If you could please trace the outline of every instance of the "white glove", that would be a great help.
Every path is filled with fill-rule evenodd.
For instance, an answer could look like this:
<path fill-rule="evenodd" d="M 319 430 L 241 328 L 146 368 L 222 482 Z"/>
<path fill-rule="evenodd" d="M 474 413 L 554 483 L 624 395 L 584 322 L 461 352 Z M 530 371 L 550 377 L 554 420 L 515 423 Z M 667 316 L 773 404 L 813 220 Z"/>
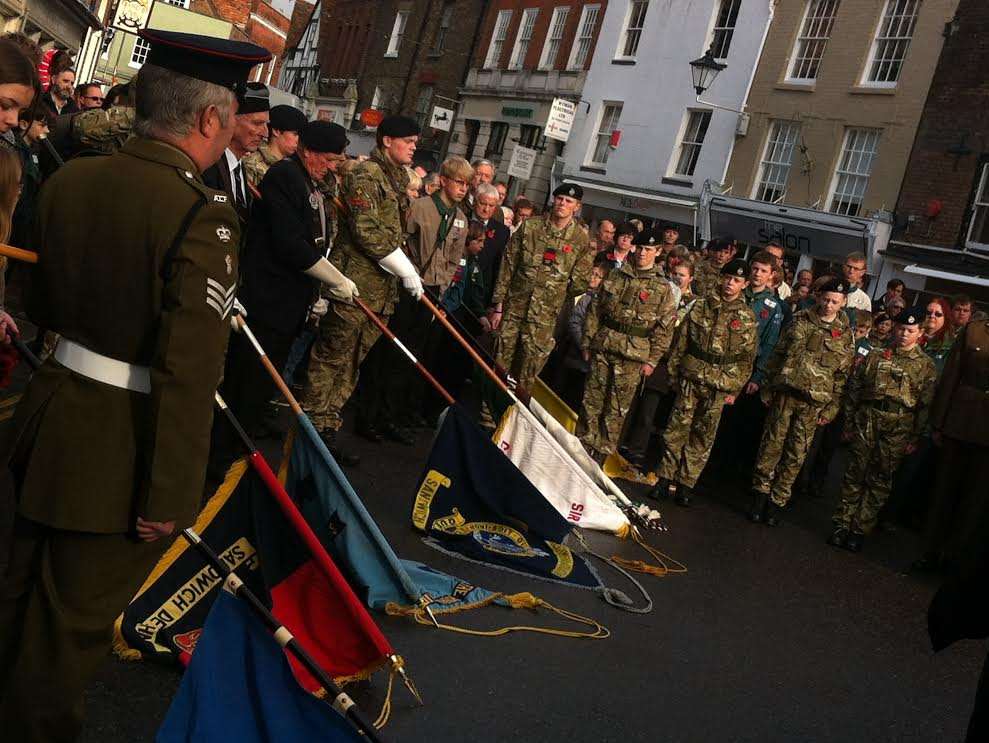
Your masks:
<path fill-rule="evenodd" d="M 348 303 L 353 303 L 354 298 L 360 296 L 356 284 L 337 269 L 323 256 L 315 263 L 304 271 L 307 275 L 314 277 L 328 287 L 331 298 Z"/>
<path fill-rule="evenodd" d="M 328 302 L 325 298 L 320 297 L 313 305 L 311 309 L 311 313 L 313 316 L 321 318 L 327 313 L 329 307 Z"/>
<path fill-rule="evenodd" d="M 400 279 L 404 288 L 418 301 L 424 291 L 422 281 L 414 266 L 401 248 L 397 248 L 391 253 L 378 261 L 379 265 L 386 271 Z"/>
<path fill-rule="evenodd" d="M 233 308 L 237 313 L 231 313 L 230 320 L 233 331 L 240 332 L 241 328 L 238 315 L 244 318 L 246 318 L 248 314 L 246 309 L 239 300 L 240 299 L 235 298 L 233 304 Z"/>

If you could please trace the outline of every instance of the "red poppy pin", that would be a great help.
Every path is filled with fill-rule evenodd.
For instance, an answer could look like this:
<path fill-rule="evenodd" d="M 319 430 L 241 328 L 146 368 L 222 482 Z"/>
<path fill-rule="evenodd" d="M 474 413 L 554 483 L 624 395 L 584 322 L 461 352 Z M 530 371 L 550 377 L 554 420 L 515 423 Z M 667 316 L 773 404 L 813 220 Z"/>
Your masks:
<path fill-rule="evenodd" d="M 546 250 L 543 254 L 543 259 L 544 263 L 551 263 L 556 261 L 556 252 L 553 250 Z"/>
<path fill-rule="evenodd" d="M 571 244 L 564 244 L 563 249 L 563 253 L 568 253 L 572 252 L 572 248 L 573 249 Z"/>
<path fill-rule="evenodd" d="M 883 353 L 883 355 L 884 359 L 889 360 L 892 358 L 893 353 L 891 349 L 886 349 Z"/>
<path fill-rule="evenodd" d="M 495 234 L 495 230 L 494 229 L 490 229 L 485 232 L 487 238 L 490 238 L 488 239 L 494 238 Z"/>
<path fill-rule="evenodd" d="M 836 328 L 832 328 L 830 332 L 831 332 L 831 336 L 833 339 L 837 339 L 841 337 L 842 333 L 841 329 Z"/>
<path fill-rule="evenodd" d="M 732 330 L 739 330 L 742 325 L 739 319 L 735 318 L 736 319 L 732 319 L 729 325 Z"/>
<path fill-rule="evenodd" d="M 769 313 L 768 309 L 763 308 L 760 312 L 760 318 L 764 320 L 769 318 Z"/>
<path fill-rule="evenodd" d="M 606 254 L 606 256 L 607 260 L 611 261 L 615 261 L 616 259 L 615 255 L 612 251 Z"/>
<path fill-rule="evenodd" d="M 644 291 L 640 291 L 639 295 L 640 301 L 645 302 L 649 299 L 650 296 L 650 292 L 643 290 Z"/>

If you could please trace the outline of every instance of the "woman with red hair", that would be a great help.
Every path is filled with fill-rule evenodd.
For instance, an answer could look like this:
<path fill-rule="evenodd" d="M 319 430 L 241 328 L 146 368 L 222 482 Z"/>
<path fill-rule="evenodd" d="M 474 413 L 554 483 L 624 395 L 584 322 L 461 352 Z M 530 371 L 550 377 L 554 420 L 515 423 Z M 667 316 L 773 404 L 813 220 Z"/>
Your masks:
<path fill-rule="evenodd" d="M 925 318 L 923 324 L 923 338 L 921 342 L 926 353 L 934 361 L 939 377 L 944 368 L 949 353 L 954 341 L 955 331 L 949 302 L 944 297 L 936 297 L 928 302 L 925 309 Z"/>

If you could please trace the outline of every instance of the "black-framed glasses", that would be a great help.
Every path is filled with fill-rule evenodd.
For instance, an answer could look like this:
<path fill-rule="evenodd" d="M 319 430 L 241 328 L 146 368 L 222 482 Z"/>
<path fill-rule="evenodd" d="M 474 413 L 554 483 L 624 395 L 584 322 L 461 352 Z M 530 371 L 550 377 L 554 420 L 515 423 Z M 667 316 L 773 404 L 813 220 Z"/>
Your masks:
<path fill-rule="evenodd" d="M 944 313 L 939 311 L 926 311 L 926 313 L 925 313 L 927 317 L 944 317 Z"/>

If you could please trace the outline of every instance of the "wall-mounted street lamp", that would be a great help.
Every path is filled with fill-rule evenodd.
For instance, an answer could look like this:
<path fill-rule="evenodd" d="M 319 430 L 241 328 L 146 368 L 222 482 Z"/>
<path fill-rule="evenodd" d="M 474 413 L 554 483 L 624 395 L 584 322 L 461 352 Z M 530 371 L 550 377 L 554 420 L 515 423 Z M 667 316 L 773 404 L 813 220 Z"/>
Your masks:
<path fill-rule="evenodd" d="M 743 114 L 744 112 L 733 108 L 722 106 L 701 100 L 700 96 L 711 86 L 717 77 L 728 65 L 717 62 L 710 47 L 703 56 L 690 62 L 692 80 L 696 93 L 696 101 L 712 108 Z"/>

